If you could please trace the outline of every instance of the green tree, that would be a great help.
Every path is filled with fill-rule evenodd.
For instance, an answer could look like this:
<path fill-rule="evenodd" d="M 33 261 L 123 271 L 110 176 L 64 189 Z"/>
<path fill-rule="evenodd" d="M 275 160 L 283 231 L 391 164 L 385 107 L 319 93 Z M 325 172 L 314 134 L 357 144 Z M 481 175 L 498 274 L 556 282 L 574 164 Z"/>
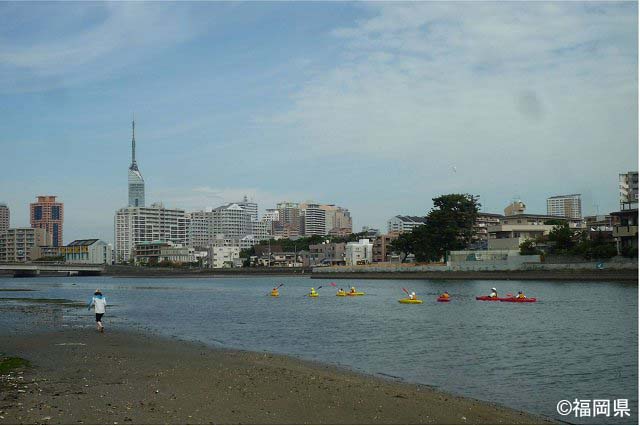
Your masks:
<path fill-rule="evenodd" d="M 427 215 L 425 225 L 414 229 L 416 258 L 420 260 L 427 260 L 436 261 L 446 256 L 448 251 L 464 249 L 471 242 L 474 235 L 473 229 L 480 205 L 477 198 L 469 194 L 449 194 L 437 197 L 433 199 L 434 206 Z"/>
<path fill-rule="evenodd" d="M 520 249 L 520 254 L 523 255 L 533 255 L 540 254 L 539 250 L 536 248 L 536 244 L 535 240 L 531 239 L 527 239 L 521 243 L 519 247 Z"/>
<path fill-rule="evenodd" d="M 409 254 L 414 253 L 414 237 L 413 233 L 404 233 L 399 235 L 396 239 L 391 242 L 390 246 L 392 251 L 402 254 L 402 262 L 404 262 Z"/>
<path fill-rule="evenodd" d="M 558 251 L 566 251 L 571 249 L 575 245 L 574 240 L 575 235 L 574 231 L 569 228 L 569 224 L 565 221 L 563 224 L 557 225 L 550 231 L 548 240 L 555 243 L 555 249 Z"/>

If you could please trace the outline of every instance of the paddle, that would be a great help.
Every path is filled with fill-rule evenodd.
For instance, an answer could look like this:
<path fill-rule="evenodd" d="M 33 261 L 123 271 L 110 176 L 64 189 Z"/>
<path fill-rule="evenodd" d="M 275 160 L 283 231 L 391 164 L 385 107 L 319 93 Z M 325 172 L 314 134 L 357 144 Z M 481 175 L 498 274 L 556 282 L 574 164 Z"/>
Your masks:
<path fill-rule="evenodd" d="M 285 284 L 281 283 L 283 284 L 278 285 L 275 289 L 276 290 L 283 286 Z M 267 292 L 267 296 L 268 296 L 272 293 L 270 291 L 268 294 Z"/>

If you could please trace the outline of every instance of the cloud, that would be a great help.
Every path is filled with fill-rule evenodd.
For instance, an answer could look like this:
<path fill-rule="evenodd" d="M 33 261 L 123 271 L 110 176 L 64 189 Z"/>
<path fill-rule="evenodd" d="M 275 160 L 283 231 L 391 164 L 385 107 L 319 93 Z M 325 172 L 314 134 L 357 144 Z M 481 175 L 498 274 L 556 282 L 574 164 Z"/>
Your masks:
<path fill-rule="evenodd" d="M 7 92 L 38 91 L 73 86 L 110 77 L 120 70 L 145 59 L 161 50 L 186 41 L 196 36 L 204 28 L 203 21 L 197 17 L 189 7 L 175 7 L 163 3 L 145 4 L 121 2 L 107 4 L 48 5 L 41 7 L 26 6 L 9 8 L 0 22 L 11 28 L 0 35 L 0 91 Z M 33 12 L 36 16 L 30 24 L 35 27 L 43 26 L 34 32 L 43 36 L 34 38 L 19 37 L 20 28 L 10 25 L 12 20 L 19 22 L 25 20 L 25 12 Z M 57 22 L 59 18 L 67 24 L 63 30 Z"/>
<path fill-rule="evenodd" d="M 550 149 L 566 154 L 598 149 L 606 141 L 597 137 L 608 131 L 622 132 L 627 139 L 618 146 L 630 147 L 637 125 L 635 115 L 637 99 L 636 60 L 637 21 L 634 4 L 496 3 L 377 3 L 369 5 L 371 17 L 357 22 L 354 26 L 333 30 L 332 36 L 345 46 L 334 68 L 310 80 L 302 89 L 291 94 L 290 106 L 271 116 L 271 123 L 294 133 L 301 142 L 297 148 L 311 157 L 329 152 L 333 155 L 357 155 L 378 158 L 406 159 L 408 151 L 416 162 L 438 157 L 448 162 L 473 155 L 482 156 L 489 151 L 517 149 L 530 143 L 542 148 L 523 161 L 536 163 L 548 159 Z M 621 122 L 607 118 L 615 111 L 625 118 L 624 129 L 614 128 Z M 568 141 L 564 138 L 570 133 L 587 136 Z M 597 132 L 583 132 L 585 124 L 599 128 Z M 493 164 L 503 157 L 498 153 Z"/>

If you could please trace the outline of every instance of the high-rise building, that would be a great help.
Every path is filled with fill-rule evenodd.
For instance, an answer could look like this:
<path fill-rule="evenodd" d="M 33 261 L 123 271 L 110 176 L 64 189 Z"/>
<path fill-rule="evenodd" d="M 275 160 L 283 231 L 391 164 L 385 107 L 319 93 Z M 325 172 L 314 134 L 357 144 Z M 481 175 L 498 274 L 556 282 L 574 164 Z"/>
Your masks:
<path fill-rule="evenodd" d="M 306 236 L 321 235 L 319 236 L 327 235 L 326 222 L 326 211 L 318 204 L 308 202 L 299 204 L 300 210 L 300 234 Z"/>
<path fill-rule="evenodd" d="M 300 208 L 298 203 L 288 202 L 281 202 L 276 205 L 278 212 L 279 219 L 274 225 L 274 235 L 282 236 L 286 238 L 295 237 L 300 235 Z"/>
<path fill-rule="evenodd" d="M 128 207 L 119 209 L 115 215 L 114 222 L 115 236 L 114 234 L 116 263 L 128 262 L 132 258 L 132 254 L 137 244 L 156 241 L 165 242 L 170 241 L 175 244 L 187 245 L 188 235 L 188 217 L 183 209 L 167 209 L 160 203 L 155 203 L 148 207 Z"/>
<path fill-rule="evenodd" d="M 6 204 L 2 203 L 0 203 L 0 235 L 1 235 L 7 232 L 10 226 L 10 212 L 9 208 Z"/>
<path fill-rule="evenodd" d="M 188 244 L 190 247 L 205 248 L 210 244 L 211 238 L 209 231 L 209 227 L 211 212 L 198 211 L 196 212 L 192 212 L 187 214 L 189 220 L 188 225 Z"/>
<path fill-rule="evenodd" d="M 145 186 L 143 178 L 136 162 L 135 153 L 136 148 L 135 133 L 135 121 L 132 121 L 132 158 L 128 173 L 128 207 L 145 207 Z"/>
<path fill-rule="evenodd" d="M 257 203 L 248 200 L 247 196 L 244 196 L 243 201 L 241 201 L 234 204 L 236 204 L 241 207 L 248 213 L 250 214 L 250 217 L 251 221 L 257 222 L 258 220 L 258 207 Z"/>
<path fill-rule="evenodd" d="M 571 194 L 569 195 L 560 195 L 547 198 L 547 215 L 567 217 L 574 219 L 582 219 L 581 200 L 581 194 Z"/>
<path fill-rule="evenodd" d="M 325 210 L 325 227 L 327 235 L 345 236 L 352 233 L 352 221 L 350 213 L 348 209 L 330 204 L 326 204 L 319 207 Z"/>
<path fill-rule="evenodd" d="M 247 211 L 236 203 L 229 203 L 229 204 L 218 207 L 211 211 L 211 218 L 209 224 L 209 236 L 216 237 L 222 235 L 226 238 L 239 239 L 252 233 L 252 228 L 251 213 Z"/>
<path fill-rule="evenodd" d="M 638 208 L 638 171 L 630 171 L 623 174 L 619 174 L 619 187 L 620 205 L 620 209 L 623 210 Z"/>
<path fill-rule="evenodd" d="M 52 246 L 58 247 L 63 245 L 63 233 L 64 211 L 64 205 L 60 202 L 56 202 L 56 196 L 37 196 L 37 201 L 30 204 L 30 219 L 31 227 L 44 229 L 52 236 Z"/>

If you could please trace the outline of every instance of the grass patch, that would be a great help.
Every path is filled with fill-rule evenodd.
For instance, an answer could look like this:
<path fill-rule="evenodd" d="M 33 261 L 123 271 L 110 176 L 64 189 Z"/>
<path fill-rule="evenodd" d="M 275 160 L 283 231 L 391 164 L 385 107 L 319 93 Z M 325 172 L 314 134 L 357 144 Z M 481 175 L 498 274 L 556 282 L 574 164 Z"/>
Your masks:
<path fill-rule="evenodd" d="M 30 366 L 30 362 L 25 359 L 17 357 L 5 357 L 0 359 L 0 374 L 4 374 L 14 370 L 25 368 Z"/>

